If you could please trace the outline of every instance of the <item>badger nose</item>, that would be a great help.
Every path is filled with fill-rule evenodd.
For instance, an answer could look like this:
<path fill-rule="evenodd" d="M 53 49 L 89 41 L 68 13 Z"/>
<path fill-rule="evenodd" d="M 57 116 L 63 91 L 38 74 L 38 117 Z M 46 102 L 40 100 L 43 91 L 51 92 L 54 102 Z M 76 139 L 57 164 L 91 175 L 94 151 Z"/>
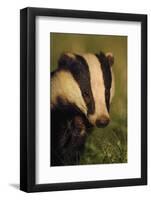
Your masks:
<path fill-rule="evenodd" d="M 107 126 L 110 121 L 111 120 L 107 117 L 105 116 L 100 117 L 102 118 L 96 120 L 96 126 L 99 127 L 103 127 Z"/>

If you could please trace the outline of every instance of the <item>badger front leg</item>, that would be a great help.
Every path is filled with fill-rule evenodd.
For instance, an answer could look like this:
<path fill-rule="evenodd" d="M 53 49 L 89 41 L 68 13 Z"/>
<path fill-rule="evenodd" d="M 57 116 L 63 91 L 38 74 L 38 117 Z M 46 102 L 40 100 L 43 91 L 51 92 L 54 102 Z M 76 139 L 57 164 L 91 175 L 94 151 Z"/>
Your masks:
<path fill-rule="evenodd" d="M 79 164 L 80 160 L 80 155 L 82 152 L 84 148 L 84 145 L 87 133 L 86 132 L 86 128 L 84 120 L 81 116 L 78 115 L 74 117 L 73 118 L 72 120 L 67 122 L 67 126 L 61 138 L 60 139 L 59 145 L 60 147 L 60 153 L 59 153 L 61 157 L 60 157 L 63 163 L 61 164 L 64 165 L 70 165 Z"/>

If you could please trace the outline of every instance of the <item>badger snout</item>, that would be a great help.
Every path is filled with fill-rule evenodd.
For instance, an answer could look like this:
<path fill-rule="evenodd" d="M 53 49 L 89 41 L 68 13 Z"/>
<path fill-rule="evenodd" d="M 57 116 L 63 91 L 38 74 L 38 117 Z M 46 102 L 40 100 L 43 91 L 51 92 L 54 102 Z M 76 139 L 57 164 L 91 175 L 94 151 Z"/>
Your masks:
<path fill-rule="evenodd" d="M 105 116 L 101 116 L 100 118 L 96 120 L 96 126 L 100 128 L 102 128 L 108 125 L 110 121 L 109 117 Z"/>

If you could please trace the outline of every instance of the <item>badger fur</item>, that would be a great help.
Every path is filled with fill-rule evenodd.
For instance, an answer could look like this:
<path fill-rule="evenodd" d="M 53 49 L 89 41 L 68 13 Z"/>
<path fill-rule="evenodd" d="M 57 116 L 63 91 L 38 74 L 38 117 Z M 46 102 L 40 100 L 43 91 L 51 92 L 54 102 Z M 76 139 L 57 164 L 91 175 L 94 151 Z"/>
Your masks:
<path fill-rule="evenodd" d="M 87 53 L 83 54 L 77 54 L 67 53 L 62 55 L 58 62 L 58 67 L 55 71 L 51 73 L 51 166 L 73 165 L 78 164 L 80 160 L 80 156 L 83 151 L 86 138 L 89 133 L 93 127 L 105 127 L 109 123 L 110 119 L 109 112 L 110 108 L 110 104 L 114 93 L 114 79 L 112 70 L 112 66 L 114 62 L 114 58 L 111 52 L 106 54 L 102 53 L 96 54 Z"/>

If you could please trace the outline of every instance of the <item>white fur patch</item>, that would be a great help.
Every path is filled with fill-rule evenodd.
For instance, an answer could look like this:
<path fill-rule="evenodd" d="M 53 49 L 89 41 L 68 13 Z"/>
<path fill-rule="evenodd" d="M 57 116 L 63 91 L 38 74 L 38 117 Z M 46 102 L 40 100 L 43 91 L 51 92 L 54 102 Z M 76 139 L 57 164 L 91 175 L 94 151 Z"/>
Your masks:
<path fill-rule="evenodd" d="M 70 58 L 74 58 L 75 60 L 75 55 L 71 53 L 67 52 L 69 53 L 65 53 L 65 55 L 69 56 Z"/>
<path fill-rule="evenodd" d="M 87 112 L 87 108 L 82 96 L 81 91 L 77 83 L 74 79 L 70 72 L 64 71 L 63 70 L 58 72 L 53 76 L 53 77 L 51 81 L 51 106 L 52 108 L 55 104 L 56 106 L 57 97 L 61 97 L 64 101 L 65 103 L 68 102 L 75 104 L 86 116 Z"/>
<path fill-rule="evenodd" d="M 109 118 L 109 114 L 107 110 L 105 99 L 105 88 L 104 83 L 103 76 L 101 68 L 100 63 L 96 57 L 95 55 L 91 54 L 83 54 L 82 56 L 84 57 L 88 65 L 90 74 L 91 87 L 94 100 L 95 104 L 95 110 L 94 114 L 88 116 L 90 122 L 94 125 L 95 125 L 96 120 L 101 118 L 101 116 L 105 116 Z"/>

